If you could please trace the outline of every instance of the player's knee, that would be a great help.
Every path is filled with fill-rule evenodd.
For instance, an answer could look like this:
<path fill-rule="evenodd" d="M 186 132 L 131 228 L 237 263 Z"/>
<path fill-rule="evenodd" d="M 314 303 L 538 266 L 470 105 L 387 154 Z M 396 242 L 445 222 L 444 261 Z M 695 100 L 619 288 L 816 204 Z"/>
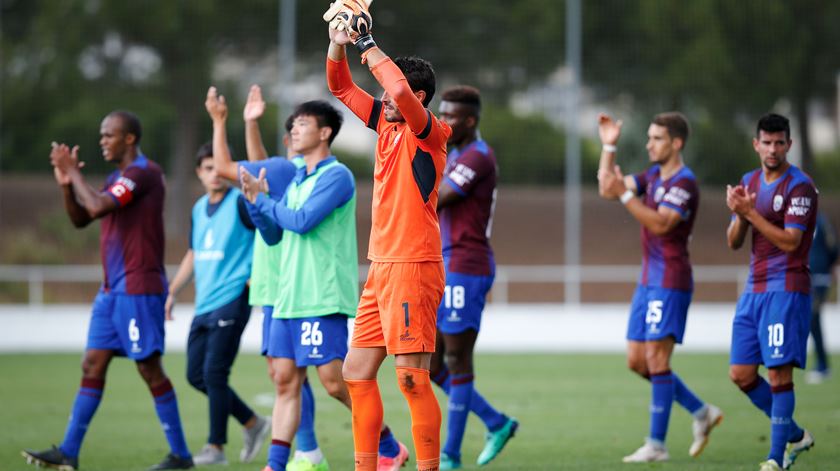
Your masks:
<path fill-rule="evenodd" d="M 467 374 L 472 373 L 472 362 L 470 356 L 464 352 L 460 351 L 453 351 L 451 352 L 447 352 L 445 356 L 445 362 L 451 374 Z"/>
<path fill-rule="evenodd" d="M 754 382 L 756 378 L 755 372 L 749 371 L 743 369 L 732 367 L 729 371 L 729 377 L 732 382 L 740 388 L 743 389 L 745 388 Z"/>
<path fill-rule="evenodd" d="M 160 363 L 159 356 L 156 356 L 136 363 L 139 374 L 148 385 L 159 384 L 165 378 L 165 374 Z"/>
<path fill-rule="evenodd" d="M 283 396 L 293 394 L 300 389 L 301 383 L 295 379 L 295 375 L 279 372 L 274 376 L 275 388 L 278 395 Z"/>
<path fill-rule="evenodd" d="M 646 361 L 636 358 L 631 357 L 627 359 L 627 365 L 630 370 L 643 377 L 648 377 L 649 374 Z"/>
<path fill-rule="evenodd" d="M 87 378 L 91 378 L 100 379 L 104 378 L 104 369 L 102 364 L 96 358 L 92 357 L 85 356 L 82 361 L 81 366 L 83 377 Z"/>
<path fill-rule="evenodd" d="M 325 380 L 322 382 L 323 386 L 328 394 L 335 399 L 342 400 L 349 395 L 347 387 L 342 378 L 331 378 Z"/>

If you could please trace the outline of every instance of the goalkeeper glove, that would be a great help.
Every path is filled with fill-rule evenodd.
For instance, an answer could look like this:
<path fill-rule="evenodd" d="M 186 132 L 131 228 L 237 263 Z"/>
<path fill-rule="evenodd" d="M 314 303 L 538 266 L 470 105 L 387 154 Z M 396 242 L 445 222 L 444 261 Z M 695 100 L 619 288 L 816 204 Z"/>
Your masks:
<path fill-rule="evenodd" d="M 331 4 L 330 8 L 324 13 L 323 18 L 329 25 L 329 27 L 337 31 L 343 31 L 347 29 L 349 35 L 351 31 L 354 17 L 358 16 L 366 21 L 368 32 L 371 28 L 372 22 L 369 11 L 369 7 L 373 0 L 337 0 Z M 360 31 L 354 30 L 357 34 Z"/>

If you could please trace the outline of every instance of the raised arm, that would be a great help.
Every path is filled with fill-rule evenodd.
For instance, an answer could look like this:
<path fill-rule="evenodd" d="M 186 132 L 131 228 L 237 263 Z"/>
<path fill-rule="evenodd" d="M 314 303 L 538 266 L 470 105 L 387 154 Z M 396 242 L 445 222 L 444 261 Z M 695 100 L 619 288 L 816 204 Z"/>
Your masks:
<path fill-rule="evenodd" d="M 72 182 L 69 176 L 64 172 L 54 166 L 54 176 L 58 185 L 61 190 L 65 208 L 74 226 L 79 228 L 84 227 L 92 221 L 84 208 L 80 206 L 76 200 L 75 195 L 72 189 Z"/>
<path fill-rule="evenodd" d="M 396 103 L 407 124 L 414 134 L 421 134 L 426 129 L 430 119 L 429 113 L 423 104 L 421 98 L 425 98 L 425 92 L 421 91 L 416 92 L 412 91 L 403 73 L 397 66 L 379 47 L 369 50 L 366 57 L 371 71 L 376 79 L 386 92 Z"/>
<path fill-rule="evenodd" d="M 97 191 L 86 182 L 81 172 L 83 165 L 78 159 L 79 146 L 74 146 L 71 150 L 67 145 L 53 143 L 51 154 L 51 162 L 56 170 L 56 179 L 62 174 L 62 181 L 70 183 L 62 185 L 65 207 L 71 220 L 76 227 L 84 227 L 92 221 L 109 213 L 118 207 L 117 195 L 113 191 L 128 191 L 124 186 L 118 190 L 112 186 L 112 191 L 104 193 Z"/>
<path fill-rule="evenodd" d="M 380 113 L 374 113 L 375 101 L 373 97 L 356 85 L 353 81 L 346 55 L 346 45 L 349 41 L 349 37 L 345 33 L 329 29 L 331 41 L 329 47 L 326 67 L 327 83 L 332 94 L 348 107 L 351 111 L 371 128 L 376 130 L 376 122 L 371 122 L 371 116 L 375 117 Z"/>
<path fill-rule="evenodd" d="M 213 161 L 215 169 L 220 176 L 229 180 L 238 181 L 238 164 L 231 158 L 226 131 L 226 121 L 228 113 L 228 109 L 224 96 L 220 95 L 215 87 L 211 86 L 208 90 L 205 103 L 205 107 L 212 121 L 213 131 Z"/>
<path fill-rule="evenodd" d="M 599 163 L 598 177 L 599 185 L 599 192 L 600 196 L 606 199 L 617 199 L 620 195 L 614 195 L 606 191 L 606 185 L 612 183 L 612 181 L 603 177 L 614 172 L 615 166 L 616 146 L 620 137 L 621 129 L 623 124 L 621 120 L 615 121 L 608 115 L 601 113 L 598 119 L 599 134 L 602 144 L 602 150 Z M 631 176 L 627 176 L 623 178 L 625 189 L 636 193 L 637 189 L 635 179 Z"/>
<path fill-rule="evenodd" d="M 267 159 L 268 154 L 264 146 L 258 121 L 265 111 L 265 103 L 262 96 L 260 87 L 257 85 L 252 85 L 249 92 L 243 112 L 243 116 L 245 124 L 245 136 L 247 157 L 249 161 L 255 161 Z"/>

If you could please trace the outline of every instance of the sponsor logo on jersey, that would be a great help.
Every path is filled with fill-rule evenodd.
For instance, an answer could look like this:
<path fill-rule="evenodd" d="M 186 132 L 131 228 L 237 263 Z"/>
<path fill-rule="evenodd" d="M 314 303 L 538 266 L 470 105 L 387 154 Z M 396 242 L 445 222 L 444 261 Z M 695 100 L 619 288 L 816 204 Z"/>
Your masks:
<path fill-rule="evenodd" d="M 811 198 L 807 197 L 795 197 L 791 199 L 790 204 L 787 210 L 787 215 L 796 216 L 802 217 L 807 215 L 811 207 Z"/>
<path fill-rule="evenodd" d="M 196 260 L 201 261 L 216 261 L 224 259 L 224 251 L 220 250 L 210 250 L 214 245 L 216 241 L 215 240 L 212 228 L 209 228 L 205 234 L 203 242 L 203 246 L 204 250 L 197 250 L 195 254 Z"/>
<path fill-rule="evenodd" d="M 219 325 L 217 326 L 221 328 L 226 327 L 232 325 L 236 322 L 235 321 L 234 319 L 227 320 L 219 319 L 217 324 Z"/>
<path fill-rule="evenodd" d="M 459 186 L 463 186 L 473 181 L 476 175 L 475 171 L 469 167 L 459 162 L 452 171 L 447 175 L 453 182 Z"/>
<path fill-rule="evenodd" d="M 690 200 L 691 196 L 689 192 L 682 188 L 676 187 L 672 187 L 664 197 L 664 201 L 668 203 L 672 204 L 676 206 L 683 206 L 686 202 Z"/>

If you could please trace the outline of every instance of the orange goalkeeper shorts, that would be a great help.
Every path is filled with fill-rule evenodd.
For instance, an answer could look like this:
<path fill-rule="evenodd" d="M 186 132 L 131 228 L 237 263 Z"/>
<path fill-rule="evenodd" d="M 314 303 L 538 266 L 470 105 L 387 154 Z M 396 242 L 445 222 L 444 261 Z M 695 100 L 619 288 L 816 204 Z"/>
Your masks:
<path fill-rule="evenodd" d="M 445 284 L 444 263 L 438 262 L 372 262 L 368 274 L 358 308 L 350 347 L 365 348 L 384 346 L 388 354 L 399 354 L 429 352 L 434 352 L 435 348 L 437 310 L 441 301 Z"/>

